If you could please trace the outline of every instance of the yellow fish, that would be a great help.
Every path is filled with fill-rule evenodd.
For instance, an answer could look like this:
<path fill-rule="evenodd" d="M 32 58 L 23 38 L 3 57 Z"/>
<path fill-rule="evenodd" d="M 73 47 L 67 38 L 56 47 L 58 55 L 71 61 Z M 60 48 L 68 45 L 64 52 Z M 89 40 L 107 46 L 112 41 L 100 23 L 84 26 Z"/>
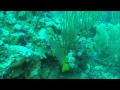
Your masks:
<path fill-rule="evenodd" d="M 69 68 L 68 64 L 64 64 L 62 68 L 62 72 L 68 71 L 69 69 Z"/>

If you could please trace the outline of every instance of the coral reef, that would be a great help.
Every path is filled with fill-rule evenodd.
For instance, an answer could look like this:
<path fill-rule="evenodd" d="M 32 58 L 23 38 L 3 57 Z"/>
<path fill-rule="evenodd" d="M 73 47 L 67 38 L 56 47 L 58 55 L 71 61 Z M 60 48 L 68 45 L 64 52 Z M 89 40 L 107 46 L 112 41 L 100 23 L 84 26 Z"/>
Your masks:
<path fill-rule="evenodd" d="M 120 12 L 118 11 L 113 11 L 109 12 L 105 11 L 0 11 L 0 79 L 119 79 L 120 77 L 120 54 L 119 56 L 120 48 L 119 49 L 120 42 Z"/>

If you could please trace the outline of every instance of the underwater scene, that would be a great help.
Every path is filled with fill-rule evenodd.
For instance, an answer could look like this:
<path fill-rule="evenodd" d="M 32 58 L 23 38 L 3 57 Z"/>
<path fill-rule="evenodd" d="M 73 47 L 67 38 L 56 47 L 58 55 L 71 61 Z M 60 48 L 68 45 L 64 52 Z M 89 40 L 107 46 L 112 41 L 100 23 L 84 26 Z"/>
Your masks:
<path fill-rule="evenodd" d="M 0 11 L 0 79 L 120 79 L 120 11 Z"/>

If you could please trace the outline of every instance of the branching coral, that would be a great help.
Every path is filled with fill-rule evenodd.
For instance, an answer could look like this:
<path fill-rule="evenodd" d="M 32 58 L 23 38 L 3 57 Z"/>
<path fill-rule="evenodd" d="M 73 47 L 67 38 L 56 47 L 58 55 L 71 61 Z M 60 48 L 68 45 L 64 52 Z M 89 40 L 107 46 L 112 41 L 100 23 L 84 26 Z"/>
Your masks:
<path fill-rule="evenodd" d="M 77 43 L 80 37 L 78 37 L 79 32 L 81 36 L 82 35 L 84 30 L 86 31 L 85 33 L 89 34 L 86 32 L 91 28 L 96 21 L 99 16 L 100 16 L 100 12 L 88 12 L 72 11 L 65 11 L 63 17 L 63 24 L 61 28 L 62 32 L 61 30 L 61 36 L 60 40 L 58 35 L 57 37 L 56 35 L 55 40 L 52 41 L 51 47 L 54 53 L 54 54 L 57 58 L 62 66 L 62 71 L 64 72 L 69 70 L 68 62 L 68 58 L 66 58 L 66 55 L 71 51 L 69 50 L 75 49 Z"/>

